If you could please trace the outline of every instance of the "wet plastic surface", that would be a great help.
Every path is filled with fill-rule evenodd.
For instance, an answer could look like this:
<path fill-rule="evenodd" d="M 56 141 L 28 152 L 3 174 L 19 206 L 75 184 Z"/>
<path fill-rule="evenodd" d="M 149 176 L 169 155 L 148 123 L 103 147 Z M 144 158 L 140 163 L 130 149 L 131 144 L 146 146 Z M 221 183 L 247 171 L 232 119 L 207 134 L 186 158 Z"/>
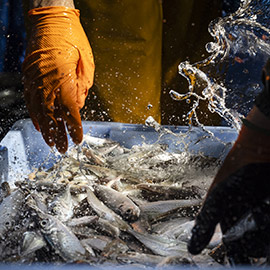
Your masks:
<path fill-rule="evenodd" d="M 200 153 L 207 156 L 224 158 L 237 136 L 237 131 L 228 127 L 206 127 L 207 132 L 199 128 L 192 128 L 192 131 L 186 133 L 189 127 L 183 126 L 165 126 L 175 134 L 166 133 L 161 136 L 157 131 L 150 127 L 143 125 L 117 123 L 113 122 L 96 122 L 84 121 L 83 126 L 84 132 L 96 137 L 103 138 L 108 138 L 117 142 L 126 147 L 130 148 L 134 145 L 140 145 L 143 143 L 151 144 L 157 142 L 168 145 L 168 151 L 179 152 L 185 150 L 185 144 L 189 146 L 187 150 L 196 154 Z M 2 181 L 7 180 L 7 163 L 8 165 L 8 182 L 12 185 L 14 181 L 23 179 L 35 168 L 43 166 L 45 169 L 51 167 L 58 157 L 59 159 L 59 154 L 51 150 L 44 141 L 40 133 L 36 131 L 30 119 L 17 121 L 0 143 L 2 147 L 0 163 Z M 216 137 L 211 136 L 212 132 Z M 68 142 L 72 145 L 71 141 Z"/>

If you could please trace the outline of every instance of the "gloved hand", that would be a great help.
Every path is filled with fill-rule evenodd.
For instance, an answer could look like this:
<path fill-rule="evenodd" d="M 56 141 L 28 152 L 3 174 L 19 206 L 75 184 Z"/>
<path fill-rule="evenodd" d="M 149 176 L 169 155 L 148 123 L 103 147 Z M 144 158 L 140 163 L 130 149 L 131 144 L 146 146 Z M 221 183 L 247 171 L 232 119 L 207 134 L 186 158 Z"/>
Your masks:
<path fill-rule="evenodd" d="M 43 138 L 49 146 L 55 146 L 62 153 L 66 152 L 68 145 L 66 130 L 65 125 L 75 144 L 82 142 L 83 132 L 79 110 L 83 107 L 89 88 L 93 85 L 94 64 L 92 51 L 90 45 L 83 29 L 80 23 L 78 10 L 64 7 L 53 6 L 34 9 L 29 11 L 29 15 L 32 27 L 31 33 L 26 52 L 26 57 L 23 63 L 24 87 L 24 93 L 27 107 L 31 118 L 36 129 L 41 131 Z"/>
<path fill-rule="evenodd" d="M 270 225 L 270 204 L 264 202 L 270 196 L 269 174 L 270 176 L 270 163 L 254 163 L 245 166 L 214 187 L 207 197 L 200 212 L 197 217 L 195 225 L 192 231 L 192 236 L 189 242 L 188 247 L 189 252 L 195 255 L 200 253 L 208 244 L 215 230 L 216 225 L 220 223 L 223 234 L 223 241 L 227 249 L 227 256 L 232 264 L 250 264 L 249 257 L 264 257 L 268 255 L 270 244 L 270 237 L 269 233 Z M 252 214 L 252 218 L 242 221 L 246 214 Z M 251 220 L 254 219 L 255 223 Z"/>
<path fill-rule="evenodd" d="M 196 219 L 195 225 L 192 231 L 192 236 L 188 245 L 189 251 L 193 254 L 198 254 L 205 248 L 211 239 L 217 224 L 220 223 L 223 234 L 228 233 L 230 229 L 237 228 L 243 231 L 244 229 L 237 225 L 244 215 L 251 213 L 254 215 L 256 223 L 255 229 L 233 240 L 228 241 L 229 238 L 224 237 L 224 242 L 227 247 L 228 256 L 231 258 L 231 262 L 243 264 L 249 263 L 249 256 L 265 255 L 266 250 L 269 250 L 270 242 L 269 232 L 270 224 L 270 206 L 266 207 L 265 201 L 270 195 L 269 174 L 270 176 L 270 120 L 255 106 L 247 117 L 236 141 L 234 145 L 224 161 L 215 178 L 209 190 L 202 208 Z"/>

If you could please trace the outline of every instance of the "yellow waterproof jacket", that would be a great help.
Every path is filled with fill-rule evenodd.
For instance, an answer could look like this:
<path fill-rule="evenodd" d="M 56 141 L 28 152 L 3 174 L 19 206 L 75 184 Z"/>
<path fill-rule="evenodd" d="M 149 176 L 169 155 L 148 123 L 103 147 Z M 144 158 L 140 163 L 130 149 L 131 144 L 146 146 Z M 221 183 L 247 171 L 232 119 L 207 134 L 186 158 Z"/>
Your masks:
<path fill-rule="evenodd" d="M 178 73 L 178 68 L 179 63 L 188 59 L 192 62 L 199 61 L 207 56 L 201 56 L 206 53 L 204 46 L 211 38 L 207 30 L 209 22 L 220 15 L 220 0 L 90 0 L 75 1 L 75 5 L 80 11 L 82 24 L 92 47 L 96 67 L 95 72 L 94 85 L 90 91 L 82 115 L 83 119 L 90 120 L 107 120 L 130 123 L 144 123 L 145 119 L 150 115 L 163 124 L 183 124 L 182 115 L 188 111 L 190 106 L 185 102 L 173 101 L 169 95 L 169 91 L 173 89 L 183 93 L 187 92 L 187 82 Z M 219 119 L 208 112 L 206 106 L 202 105 L 200 109 L 205 112 L 199 116 L 201 122 L 205 124 L 219 124 Z"/>

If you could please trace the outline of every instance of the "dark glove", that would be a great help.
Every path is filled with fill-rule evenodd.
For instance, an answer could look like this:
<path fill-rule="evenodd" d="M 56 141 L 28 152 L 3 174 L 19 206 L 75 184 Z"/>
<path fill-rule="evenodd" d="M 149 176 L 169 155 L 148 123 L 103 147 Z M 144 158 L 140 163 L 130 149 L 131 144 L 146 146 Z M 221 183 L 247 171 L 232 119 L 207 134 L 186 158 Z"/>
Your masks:
<path fill-rule="evenodd" d="M 226 180 L 216 184 L 208 195 L 201 210 L 196 219 L 196 223 L 192 231 L 192 236 L 189 242 L 188 247 L 189 252 L 193 254 L 198 254 L 207 246 L 215 230 L 216 225 L 220 223 L 223 235 L 223 241 L 227 249 L 227 254 L 231 264 L 250 264 L 250 257 L 264 257 L 268 255 L 270 244 L 270 236 L 269 232 L 270 226 L 270 205 L 267 199 L 270 195 L 270 163 L 256 163 L 247 165 L 230 175 Z"/>
<path fill-rule="evenodd" d="M 263 69 L 262 80 L 265 88 L 256 100 L 256 104 L 245 119 L 243 119 L 243 125 L 236 141 L 223 163 L 210 187 L 204 204 L 197 218 L 188 247 L 189 251 L 193 254 L 198 254 L 203 250 L 211 239 L 217 224 L 220 223 L 222 231 L 224 235 L 223 240 L 227 248 L 227 253 L 232 263 L 236 263 L 245 264 L 249 263 L 249 257 L 255 257 L 264 256 L 269 248 L 269 240 L 270 238 L 266 232 L 269 227 L 270 211 L 270 207 L 266 201 L 270 194 L 270 99 L 270 59 Z M 243 232 L 234 234 L 233 230 Z M 246 217 L 246 226 L 243 226 Z"/>

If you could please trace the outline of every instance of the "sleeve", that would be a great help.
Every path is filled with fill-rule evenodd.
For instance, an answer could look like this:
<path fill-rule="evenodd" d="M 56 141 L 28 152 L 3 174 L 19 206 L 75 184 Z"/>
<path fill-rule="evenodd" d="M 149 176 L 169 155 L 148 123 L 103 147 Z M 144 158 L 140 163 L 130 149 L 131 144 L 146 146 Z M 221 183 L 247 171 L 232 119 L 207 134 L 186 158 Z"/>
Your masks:
<path fill-rule="evenodd" d="M 266 116 L 270 118 L 270 76 L 270 57 L 263 69 L 262 74 L 262 80 L 264 87 L 262 92 L 257 96 L 255 100 L 255 104 L 262 113 Z"/>

